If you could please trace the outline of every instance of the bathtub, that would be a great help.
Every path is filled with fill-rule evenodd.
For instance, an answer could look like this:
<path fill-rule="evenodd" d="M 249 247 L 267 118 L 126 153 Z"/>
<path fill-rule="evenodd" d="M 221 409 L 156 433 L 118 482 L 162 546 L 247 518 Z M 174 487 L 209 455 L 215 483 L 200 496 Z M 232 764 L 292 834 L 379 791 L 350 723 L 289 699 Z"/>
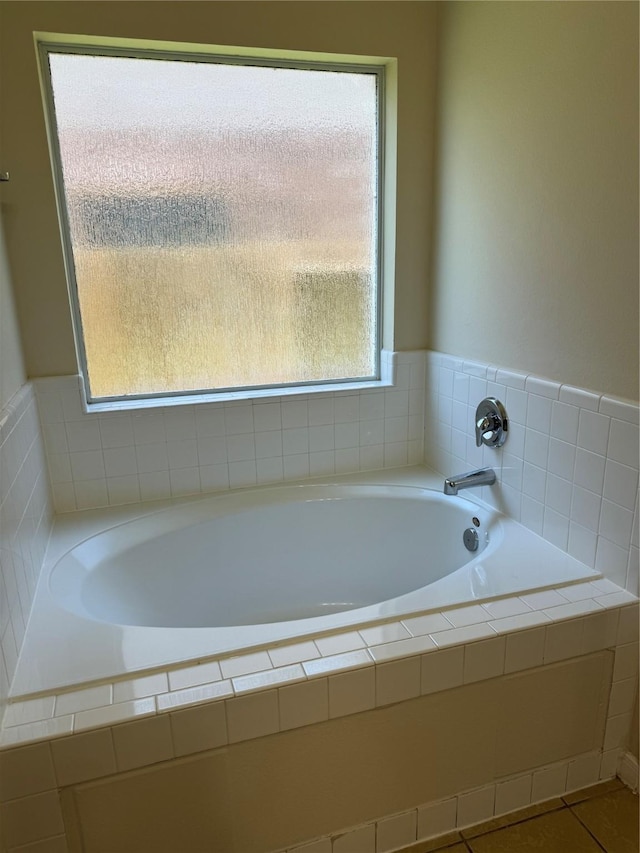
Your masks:
<path fill-rule="evenodd" d="M 403 469 L 323 482 L 244 490 L 210 497 L 79 513 L 57 518 L 10 696 L 58 690 L 85 683 L 278 645 L 296 638 L 310 638 L 407 616 L 594 578 L 600 575 L 483 503 L 470 491 L 455 497 L 442 495 L 442 479 L 423 469 Z M 477 551 L 468 551 L 462 539 L 466 529 L 477 533 Z"/>

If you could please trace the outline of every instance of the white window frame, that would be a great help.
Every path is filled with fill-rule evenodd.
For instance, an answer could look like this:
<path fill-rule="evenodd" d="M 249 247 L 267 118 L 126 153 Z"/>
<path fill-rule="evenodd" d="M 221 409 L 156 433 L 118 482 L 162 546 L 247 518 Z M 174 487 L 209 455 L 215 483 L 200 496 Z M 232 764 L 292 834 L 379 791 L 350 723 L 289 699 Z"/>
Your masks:
<path fill-rule="evenodd" d="M 395 249 L 395 211 L 397 64 L 395 58 L 306 52 L 102 37 L 93 37 L 35 32 L 34 36 L 49 148 L 76 352 L 86 412 L 144 408 L 342 391 L 391 386 L 393 382 L 392 370 Z M 48 53 L 64 53 L 222 63 L 369 73 L 377 76 L 378 139 L 378 182 L 376 270 L 377 304 L 376 331 L 376 370 L 374 377 L 281 385 L 134 395 L 93 399 L 88 395 L 87 366 L 62 171 L 62 163 L 55 120 L 54 100 L 48 60 Z"/>

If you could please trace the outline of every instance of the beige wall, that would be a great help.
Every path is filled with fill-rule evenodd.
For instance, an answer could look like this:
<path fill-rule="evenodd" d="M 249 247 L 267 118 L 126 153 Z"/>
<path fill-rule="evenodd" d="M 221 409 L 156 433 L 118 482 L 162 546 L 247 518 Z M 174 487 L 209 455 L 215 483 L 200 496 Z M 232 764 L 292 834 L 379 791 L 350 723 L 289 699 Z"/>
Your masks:
<path fill-rule="evenodd" d="M 437 217 L 430 323 L 430 347 L 456 355 L 476 358 L 604 392 L 638 400 L 638 4 L 627 2 L 466 2 L 441 5 L 438 136 L 436 145 Z"/>
<path fill-rule="evenodd" d="M 3 186 L 7 248 L 14 281 L 28 376 L 75 373 L 76 365 L 31 31 L 42 30 L 397 56 L 399 60 L 399 116 L 395 347 L 402 350 L 426 346 L 470 358 L 479 358 L 628 398 L 638 398 L 638 6 L 630 2 L 519 3 L 307 2 L 0 2 L 3 166 L 12 170 L 12 182 Z M 441 20 L 440 44 L 437 221 L 431 295 L 429 283 L 436 22 L 438 12 Z"/>
<path fill-rule="evenodd" d="M 12 207 L 7 223 L 7 239 L 23 335 L 27 371 L 30 376 L 63 375 L 77 371 L 32 35 L 33 30 L 347 53 L 397 57 L 399 61 L 398 129 L 397 296 L 395 310 L 395 347 L 401 349 L 423 348 L 427 342 L 427 312 L 430 218 L 432 189 L 431 180 L 435 71 L 436 8 L 432 3 L 394 2 L 4 2 L 0 3 L 1 26 L 0 69 L 3 78 L 2 143 L 5 161 L 13 176 L 6 196 Z"/>
<path fill-rule="evenodd" d="M 1 206 L 0 207 L 0 411 L 16 392 L 25 382 L 25 373 L 21 347 L 20 336 L 14 301 L 13 290 L 7 258 L 2 225 Z"/>

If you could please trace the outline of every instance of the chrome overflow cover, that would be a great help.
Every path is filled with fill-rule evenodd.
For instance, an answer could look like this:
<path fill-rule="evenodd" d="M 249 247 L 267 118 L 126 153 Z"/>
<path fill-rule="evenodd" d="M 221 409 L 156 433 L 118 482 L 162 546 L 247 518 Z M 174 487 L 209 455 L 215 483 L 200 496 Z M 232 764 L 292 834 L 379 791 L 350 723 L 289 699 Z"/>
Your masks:
<path fill-rule="evenodd" d="M 463 541 L 465 546 L 468 550 L 472 552 L 478 549 L 479 542 L 479 538 L 478 533 L 476 529 L 472 527 L 465 529 L 463 536 Z"/>

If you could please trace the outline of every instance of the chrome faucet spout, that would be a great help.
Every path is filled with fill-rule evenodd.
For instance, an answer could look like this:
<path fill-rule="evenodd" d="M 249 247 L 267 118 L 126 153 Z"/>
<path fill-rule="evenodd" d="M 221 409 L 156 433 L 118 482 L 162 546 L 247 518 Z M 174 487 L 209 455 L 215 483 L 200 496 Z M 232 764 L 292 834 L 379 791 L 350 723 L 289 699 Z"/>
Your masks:
<path fill-rule="evenodd" d="M 486 468 L 468 472 L 445 479 L 444 486 L 444 494 L 449 495 L 457 495 L 459 490 L 487 485 L 493 485 L 496 481 L 496 475 L 494 470 L 490 468 Z"/>

